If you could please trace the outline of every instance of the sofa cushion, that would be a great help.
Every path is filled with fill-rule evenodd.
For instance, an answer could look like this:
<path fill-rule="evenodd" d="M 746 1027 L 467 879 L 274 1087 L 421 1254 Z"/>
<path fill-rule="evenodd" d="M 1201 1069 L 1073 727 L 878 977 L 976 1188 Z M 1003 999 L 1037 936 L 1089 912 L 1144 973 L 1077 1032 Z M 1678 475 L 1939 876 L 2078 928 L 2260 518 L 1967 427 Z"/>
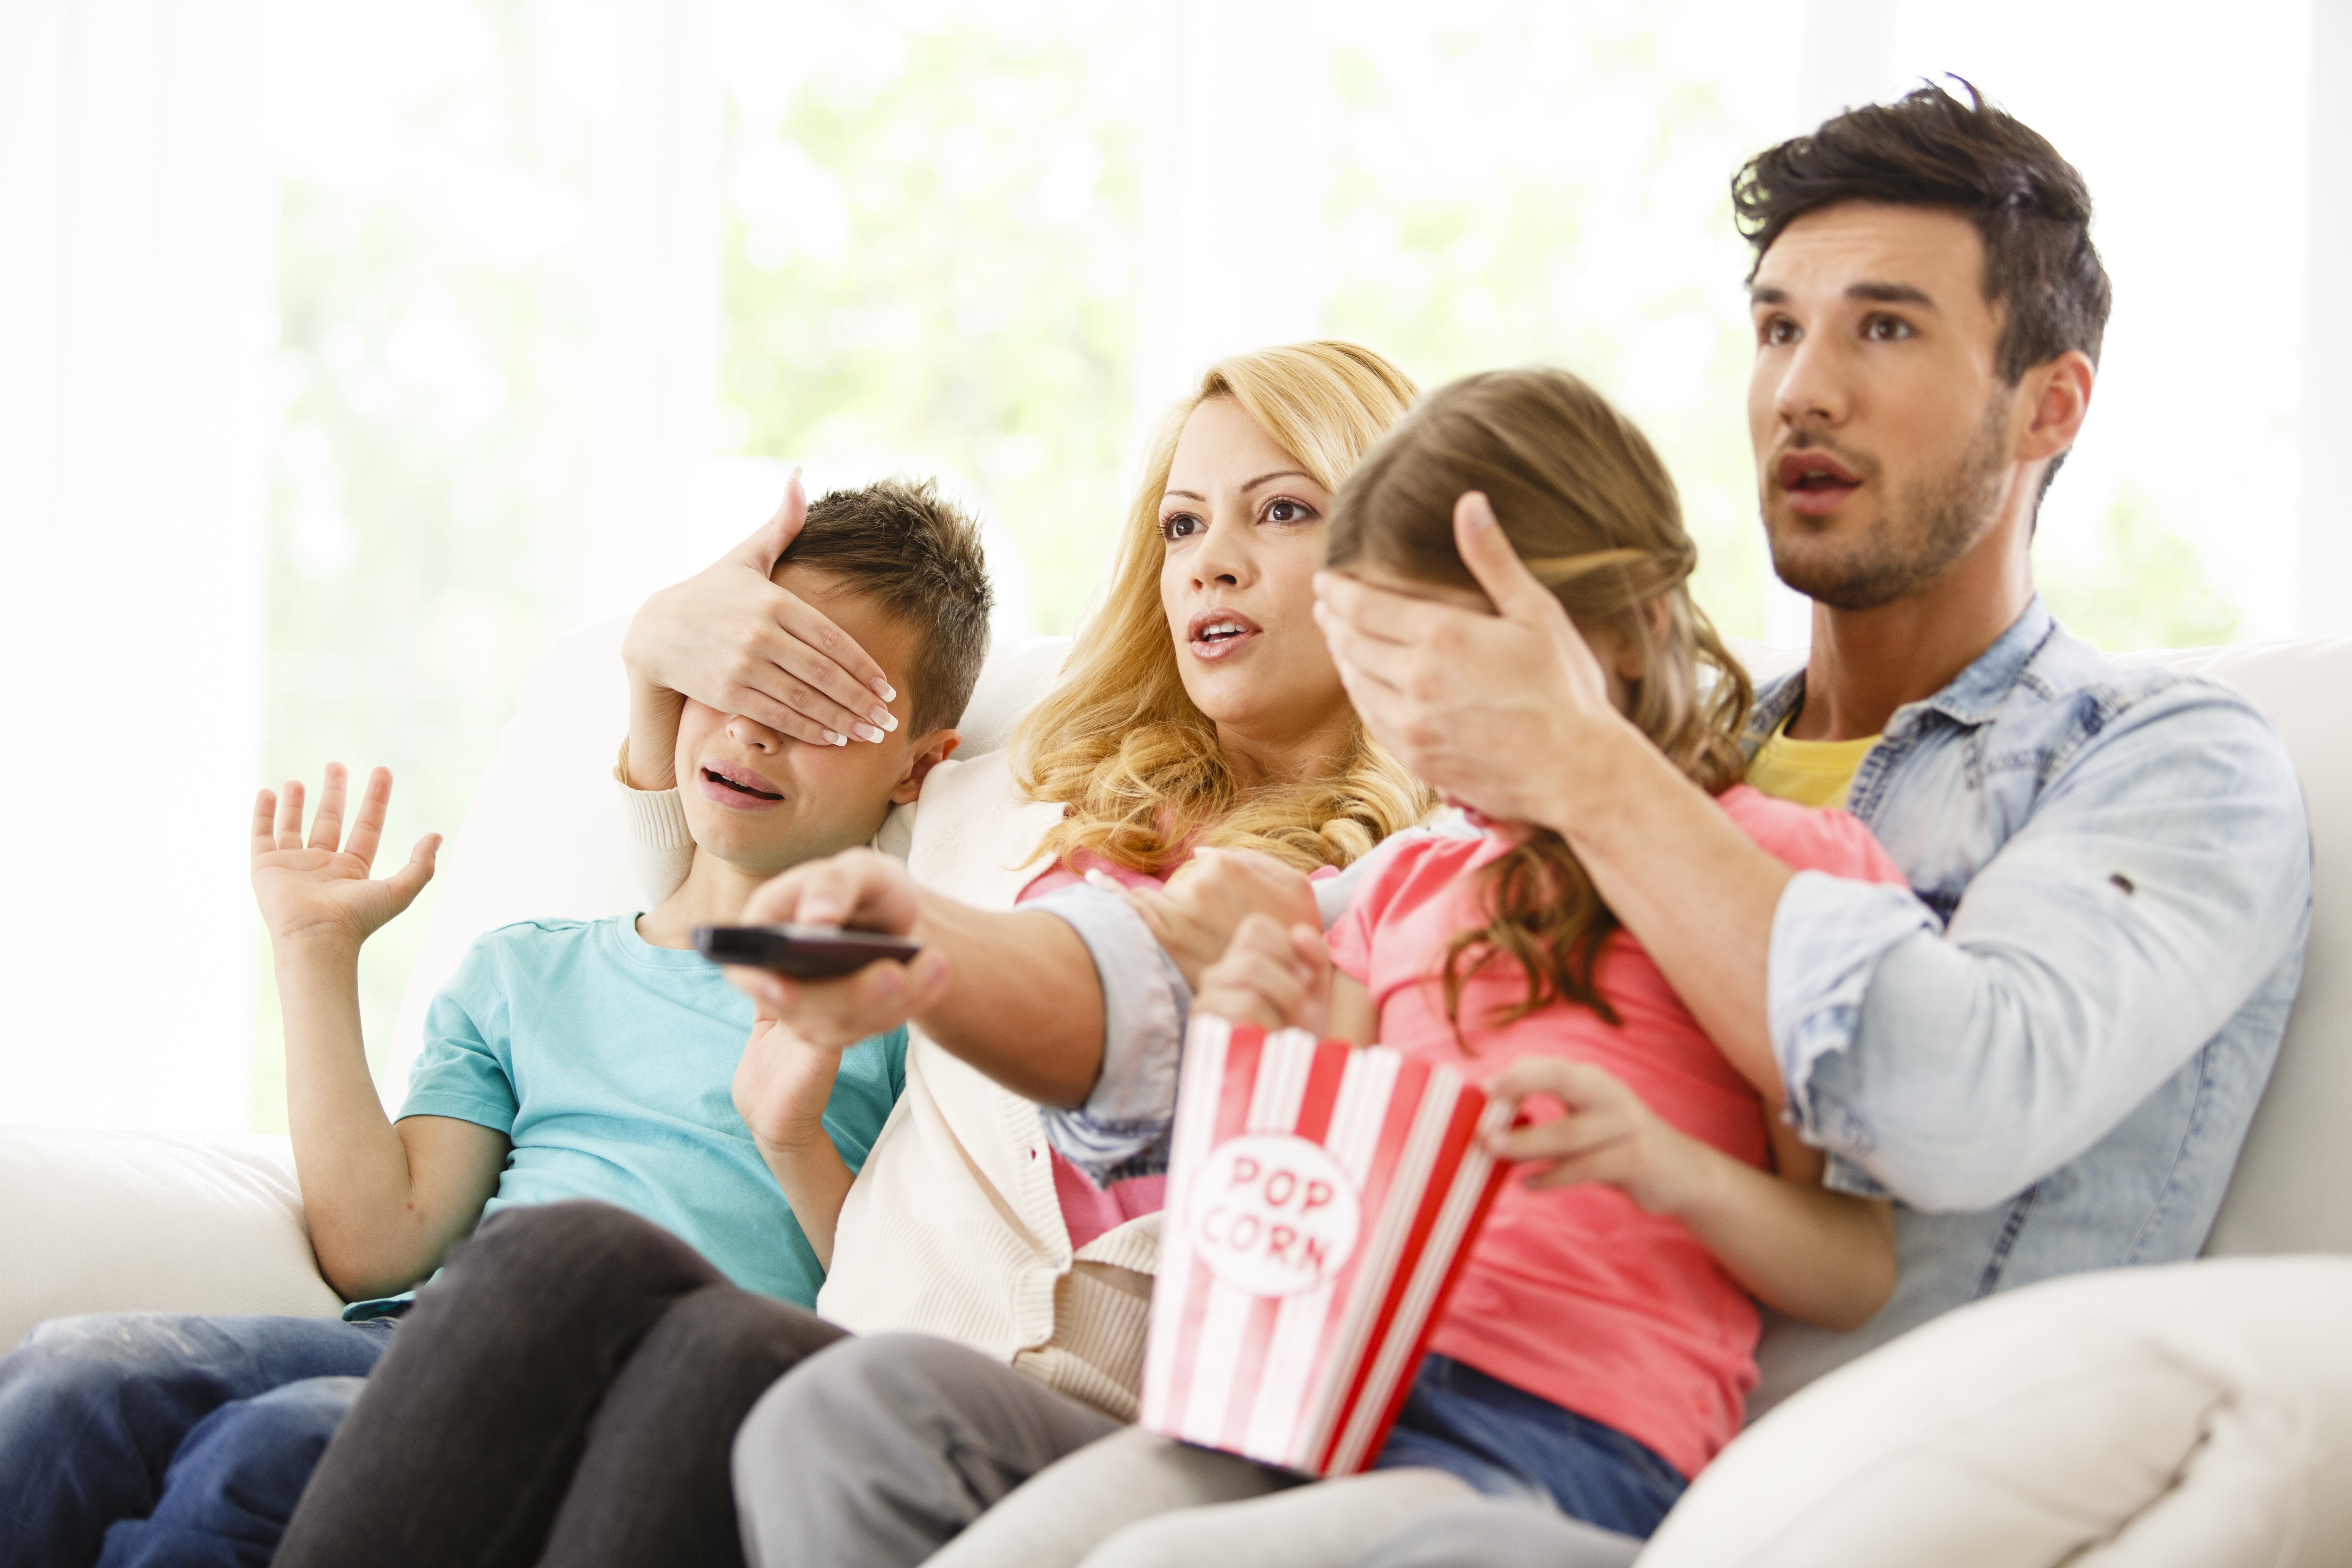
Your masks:
<path fill-rule="evenodd" d="M 302 1223 L 287 1140 L 0 1128 L 0 1260 L 5 1260 L 6 1288 L 0 1290 L 0 1352 L 14 1347 L 34 1324 L 48 1317 L 131 1310 L 332 1316 L 342 1304 L 320 1278 Z"/>
<path fill-rule="evenodd" d="M 1705 1470 L 1639 1559 L 1641 1568 L 2179 1568 L 2224 1563 L 2315 1568 L 2352 1561 L 2352 1262 L 2326 1256 L 2221 1260 L 2086 1274 L 2005 1293 L 1958 1310 L 1823 1378 L 1759 1421 Z"/>

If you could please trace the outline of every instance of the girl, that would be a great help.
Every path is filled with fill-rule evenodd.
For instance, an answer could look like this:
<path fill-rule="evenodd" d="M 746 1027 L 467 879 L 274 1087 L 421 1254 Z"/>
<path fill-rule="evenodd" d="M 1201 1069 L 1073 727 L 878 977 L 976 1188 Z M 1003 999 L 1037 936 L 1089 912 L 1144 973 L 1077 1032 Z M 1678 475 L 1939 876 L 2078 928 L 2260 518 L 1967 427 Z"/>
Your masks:
<path fill-rule="evenodd" d="M 1533 1168 L 1503 1190 L 1443 1315 L 1401 1420 L 1371 1475 L 1240 1501 L 1291 1484 L 1264 1468 L 1129 1430 L 1046 1471 L 950 1545 L 939 1563 L 1086 1562 L 1092 1568 L 1168 1563 L 1340 1564 L 1416 1510 L 1475 1491 L 1538 1501 L 1623 1536 L 1647 1536 L 1695 1474 L 1738 1430 L 1759 1327 L 1754 1301 L 1837 1329 L 1860 1325 L 1887 1299 L 1895 1276 L 1888 1206 L 1822 1190 L 1821 1158 L 1781 1125 L 1777 1083 L 1745 1082 L 1706 1037 L 1558 836 L 1482 821 L 1475 836 L 1419 836 L 1392 847 L 1330 934 L 1253 915 L 1202 980 L 1196 1007 L 1271 1026 L 1296 1026 L 1452 1064 L 1535 1116 L 1496 1151 Z M 1595 647 L 1617 706 L 1759 843 L 1798 868 L 1893 882 L 1899 873 L 1853 817 L 1779 803 L 1739 782 L 1748 684 L 1686 593 L 1695 558 L 1667 473 L 1638 430 L 1576 377 L 1553 370 L 1475 375 L 1433 395 L 1368 457 L 1335 501 L 1329 564 L 1388 588 L 1491 609 L 1454 544 L 1457 506 L 1499 528 Z M 1187 1500 L 1225 1502 L 1105 1529 Z"/>

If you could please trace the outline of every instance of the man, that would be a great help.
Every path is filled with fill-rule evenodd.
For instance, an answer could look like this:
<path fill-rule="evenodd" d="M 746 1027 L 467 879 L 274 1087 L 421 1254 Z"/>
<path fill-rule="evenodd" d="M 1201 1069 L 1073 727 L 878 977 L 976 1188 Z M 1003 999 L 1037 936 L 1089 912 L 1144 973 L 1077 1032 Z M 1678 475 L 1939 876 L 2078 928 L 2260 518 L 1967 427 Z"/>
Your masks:
<path fill-rule="evenodd" d="M 1360 713 L 1415 773 L 1491 817 L 1549 826 L 1570 841 L 1610 901 L 1728 1055 L 1780 1077 L 1800 1131 L 1831 1153 L 1837 1184 L 1896 1199 L 1901 1278 L 1894 1300 L 1861 1331 L 1839 1336 L 1781 1322 L 1767 1336 L 1758 1410 L 1841 1362 L 1975 1297 L 2079 1269 L 2188 1258 L 2202 1245 L 2273 1062 L 2299 977 L 2311 883 L 2307 826 L 2289 761 L 2264 721 L 2221 688 L 2111 661 L 2060 629 L 2034 594 L 2029 550 L 2039 501 L 2086 416 L 2109 298 L 2081 176 L 2038 134 L 1997 109 L 1927 86 L 1895 104 L 1855 110 L 1753 159 L 1734 184 L 1738 217 L 1756 251 L 1750 414 L 1761 507 L 1778 573 L 1816 602 L 1808 666 L 1759 693 L 1752 782 L 1771 792 L 1853 808 L 1905 868 L 1908 890 L 1795 874 L 1744 839 L 1611 708 L 1598 666 L 1554 601 L 1465 504 L 1456 533 L 1499 616 L 1456 611 L 1329 576 L 1321 585 L 1323 622 Z M 1110 899 L 1063 905 L 1106 979 L 1101 1041 L 1029 1041 L 1024 1078 L 1072 1088 L 1055 1141 L 1089 1172 L 1130 1171 L 1154 1155 L 1174 1084 L 1172 1025 L 1190 992 L 1135 932 L 1146 921 L 1188 974 L 1245 906 L 1300 907 L 1272 878 L 1229 858 L 1126 921 Z M 795 905 L 804 920 L 914 905 L 880 887 L 889 873 L 866 860 L 807 867 L 754 897 L 760 914 Z M 784 999 L 817 1029 L 872 1028 L 891 1015 L 865 979 Z M 1503 1561 L 1518 1546 L 1469 1540 L 1450 1525 L 1392 1562 Z M 1015 1042 L 950 1042 L 992 1071 Z M 1328 919 L 1346 889 L 1317 889 Z"/>

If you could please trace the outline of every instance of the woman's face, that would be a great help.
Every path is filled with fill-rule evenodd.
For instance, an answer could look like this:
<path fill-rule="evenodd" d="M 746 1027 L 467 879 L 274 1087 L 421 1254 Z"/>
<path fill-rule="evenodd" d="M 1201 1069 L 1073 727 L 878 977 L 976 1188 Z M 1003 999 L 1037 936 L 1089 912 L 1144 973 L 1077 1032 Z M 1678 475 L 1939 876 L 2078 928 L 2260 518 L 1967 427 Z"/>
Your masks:
<path fill-rule="evenodd" d="M 1312 620 L 1312 577 L 1323 562 L 1330 496 L 1234 400 L 1220 395 L 1202 402 L 1189 417 L 1179 440 L 1159 513 L 1165 553 L 1160 576 L 1161 599 L 1186 692 L 1226 739 L 1271 754 L 1298 746 L 1349 719 L 1347 698 L 1319 630 Z"/>

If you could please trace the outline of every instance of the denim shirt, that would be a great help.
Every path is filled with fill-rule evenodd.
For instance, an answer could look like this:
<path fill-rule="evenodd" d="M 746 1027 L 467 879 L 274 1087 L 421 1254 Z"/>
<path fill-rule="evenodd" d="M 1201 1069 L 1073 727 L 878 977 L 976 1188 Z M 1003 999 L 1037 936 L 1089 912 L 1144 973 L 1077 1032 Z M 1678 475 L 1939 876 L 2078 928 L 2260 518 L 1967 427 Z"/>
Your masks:
<path fill-rule="evenodd" d="M 2273 1061 L 2299 978 L 2311 897 L 2311 853 L 2302 796 L 2284 747 L 2265 720 L 2226 688 L 2159 669 L 2122 666 L 2066 634 L 2036 599 L 1992 646 L 1936 696 L 1896 710 L 1854 777 L 1848 803 L 1904 868 L 1909 890 L 1799 872 L 1777 905 L 1769 949 L 1767 1010 L 1795 1125 L 1832 1156 L 1832 1185 L 1895 1198 L 1900 1275 L 1894 1298 L 1868 1326 L 1843 1335 L 1770 1318 L 1752 1415 L 1827 1369 L 1937 1314 L 1990 1292 L 2081 1269 L 2194 1257 L 2210 1227 Z M 1139 920 L 1114 898 L 1054 903 L 1093 951 L 1108 1005 L 1104 1070 L 1087 1106 L 1046 1118 L 1056 1148 L 1097 1177 L 1162 1167 L 1188 991 Z M 1760 690 L 1748 739 L 1760 744 L 1802 701 L 1801 671 Z M 1355 875 L 1318 885 L 1328 924 L 1352 894 Z"/>

